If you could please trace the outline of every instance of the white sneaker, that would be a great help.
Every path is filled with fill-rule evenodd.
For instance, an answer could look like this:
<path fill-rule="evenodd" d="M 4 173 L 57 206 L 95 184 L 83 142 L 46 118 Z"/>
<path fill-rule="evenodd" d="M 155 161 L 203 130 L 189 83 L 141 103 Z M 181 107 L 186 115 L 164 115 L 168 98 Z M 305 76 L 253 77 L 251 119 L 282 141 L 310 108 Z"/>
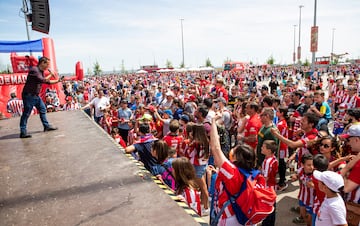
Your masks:
<path fill-rule="evenodd" d="M 201 214 L 202 218 L 204 216 L 209 216 L 210 212 L 210 208 L 206 209 L 202 206 L 201 209 Z"/>

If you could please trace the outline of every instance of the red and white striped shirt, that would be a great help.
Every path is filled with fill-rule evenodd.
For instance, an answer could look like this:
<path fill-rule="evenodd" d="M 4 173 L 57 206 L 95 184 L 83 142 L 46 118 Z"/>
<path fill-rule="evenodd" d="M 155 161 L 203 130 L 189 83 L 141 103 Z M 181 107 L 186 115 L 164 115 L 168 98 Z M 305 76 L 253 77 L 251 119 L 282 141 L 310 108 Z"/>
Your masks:
<path fill-rule="evenodd" d="M 280 133 L 283 137 L 288 138 L 288 126 L 286 120 L 287 119 L 282 119 L 284 120 L 279 121 L 277 125 L 277 127 Z M 280 159 L 284 159 L 288 154 L 288 147 L 285 143 L 280 141 L 279 155 L 278 155 Z"/>
<path fill-rule="evenodd" d="M 200 191 L 193 189 L 189 187 L 186 187 L 183 191 L 182 195 L 185 199 L 185 200 L 189 207 L 193 209 L 200 217 L 201 215 L 201 204 L 200 195 Z"/>
<path fill-rule="evenodd" d="M 325 193 L 321 191 L 320 192 L 319 185 L 319 181 L 315 178 L 313 177 L 312 179 L 314 184 L 314 188 L 315 196 L 313 206 L 313 213 L 317 214 L 319 210 L 321 205 L 325 198 Z"/>
<path fill-rule="evenodd" d="M 7 106 L 7 111 L 12 114 L 12 118 L 13 117 L 21 116 L 23 111 L 23 101 L 18 99 L 12 99 L 8 101 Z"/>
<path fill-rule="evenodd" d="M 346 104 L 348 109 L 353 108 L 360 107 L 357 105 L 359 105 L 358 103 L 359 101 L 357 96 L 355 95 L 354 94 L 351 98 L 349 95 L 346 95 L 344 98 L 342 103 L 345 103 Z"/>
<path fill-rule="evenodd" d="M 276 181 L 276 175 L 278 171 L 278 163 L 277 159 L 275 155 L 271 155 L 273 156 L 267 157 L 265 158 L 262 164 L 262 168 L 261 171 L 264 177 L 267 178 L 266 183 L 266 187 L 271 187 L 274 189 L 275 189 Z"/>
<path fill-rule="evenodd" d="M 334 92 L 335 96 L 335 103 L 339 104 L 343 103 L 345 96 L 345 90 L 336 90 L 338 91 Z"/>
<path fill-rule="evenodd" d="M 191 163 L 196 166 L 205 165 L 208 163 L 208 156 L 206 157 L 205 153 L 208 152 L 209 152 L 209 150 L 205 150 L 205 148 L 201 145 L 196 142 L 193 142 L 189 144 L 187 151 L 187 155 Z"/>
<path fill-rule="evenodd" d="M 112 124 L 112 117 L 108 116 L 109 117 L 102 117 L 100 120 L 100 124 L 103 129 L 109 134 L 111 134 Z"/>
<path fill-rule="evenodd" d="M 309 148 L 308 150 L 307 142 L 316 138 L 318 133 L 317 129 L 315 128 L 312 129 L 312 130 L 302 136 L 301 141 L 303 143 L 303 147 L 299 148 L 298 157 L 298 165 L 301 165 L 301 160 L 303 155 L 308 154 L 312 154 L 314 153 L 310 153 Z"/>
<path fill-rule="evenodd" d="M 313 205 L 315 196 L 314 189 L 307 186 L 307 183 L 311 181 L 312 181 L 312 174 L 310 175 L 305 174 L 303 166 L 301 169 L 300 167 L 298 171 L 299 177 L 299 182 L 300 188 L 298 198 L 301 201 L 307 206 L 312 207 Z"/>

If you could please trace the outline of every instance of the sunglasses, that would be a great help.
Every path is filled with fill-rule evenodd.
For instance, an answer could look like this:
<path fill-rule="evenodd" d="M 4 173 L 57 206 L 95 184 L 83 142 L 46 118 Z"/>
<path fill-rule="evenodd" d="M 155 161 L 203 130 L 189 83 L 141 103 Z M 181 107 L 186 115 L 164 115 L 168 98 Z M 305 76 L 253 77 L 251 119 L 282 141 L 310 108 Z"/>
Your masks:
<path fill-rule="evenodd" d="M 331 147 L 327 144 L 320 144 L 320 147 L 328 148 Z"/>

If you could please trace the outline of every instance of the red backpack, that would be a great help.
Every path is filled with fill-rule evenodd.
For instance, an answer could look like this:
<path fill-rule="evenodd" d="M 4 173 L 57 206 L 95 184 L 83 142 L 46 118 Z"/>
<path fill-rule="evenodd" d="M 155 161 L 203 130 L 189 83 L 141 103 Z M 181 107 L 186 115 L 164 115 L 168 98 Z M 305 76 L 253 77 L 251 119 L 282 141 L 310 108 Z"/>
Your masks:
<path fill-rule="evenodd" d="M 237 219 L 240 224 L 245 225 L 250 225 L 259 223 L 263 220 L 270 214 L 274 211 L 274 205 L 276 201 L 276 194 L 273 188 L 266 188 L 262 185 L 265 180 L 265 178 L 261 175 L 259 170 L 248 171 L 242 168 L 238 168 L 241 174 L 244 175 L 244 180 L 242 184 L 238 193 L 231 195 L 223 182 L 224 189 L 230 199 L 225 203 L 220 211 L 216 215 L 214 219 L 212 219 L 211 225 L 217 225 L 218 221 L 226 207 L 231 204 L 234 211 Z"/>

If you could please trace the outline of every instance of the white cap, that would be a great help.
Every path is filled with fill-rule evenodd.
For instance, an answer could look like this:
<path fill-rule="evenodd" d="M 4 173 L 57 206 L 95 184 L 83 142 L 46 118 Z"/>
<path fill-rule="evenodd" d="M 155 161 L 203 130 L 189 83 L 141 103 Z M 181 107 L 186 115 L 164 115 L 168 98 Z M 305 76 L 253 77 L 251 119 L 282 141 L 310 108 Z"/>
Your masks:
<path fill-rule="evenodd" d="M 167 91 L 165 95 L 167 96 L 171 96 L 174 97 L 175 96 L 173 92 L 171 91 Z"/>
<path fill-rule="evenodd" d="M 335 172 L 331 171 L 326 171 L 322 172 L 315 170 L 313 174 L 314 177 L 318 180 L 322 182 L 330 189 L 335 192 L 339 192 L 339 189 L 344 186 L 344 182 L 343 177 L 339 174 Z"/>

